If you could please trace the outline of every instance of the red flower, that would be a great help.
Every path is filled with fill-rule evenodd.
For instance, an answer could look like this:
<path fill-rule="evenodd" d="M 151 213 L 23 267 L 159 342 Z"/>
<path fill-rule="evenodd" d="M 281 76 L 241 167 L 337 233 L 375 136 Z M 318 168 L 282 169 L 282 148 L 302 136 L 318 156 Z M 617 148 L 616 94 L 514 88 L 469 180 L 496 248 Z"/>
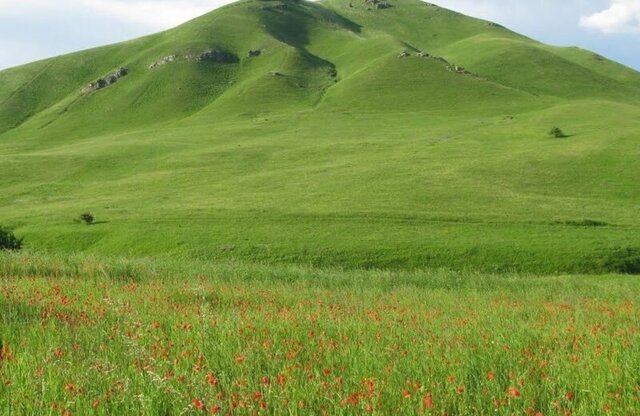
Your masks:
<path fill-rule="evenodd" d="M 571 392 L 567 392 L 564 396 L 566 400 L 571 401 L 573 401 L 575 398 L 575 393 Z"/>
<path fill-rule="evenodd" d="M 408 399 L 411 397 L 411 393 L 407 390 L 405 388 L 402 392 L 402 394 L 403 398 Z"/>
<path fill-rule="evenodd" d="M 193 399 L 192 404 L 196 409 L 200 410 L 204 410 L 205 408 L 205 404 L 200 400 L 196 398 L 197 399 Z"/>
<path fill-rule="evenodd" d="M 488 379 L 491 380 L 495 380 L 495 374 L 493 372 L 489 372 L 487 376 Z"/>
<path fill-rule="evenodd" d="M 217 405 L 213 404 L 215 405 L 211 405 L 210 409 L 209 409 L 211 414 L 217 414 L 221 411 L 221 407 Z"/>
<path fill-rule="evenodd" d="M 426 408 L 431 409 L 435 406 L 434 405 L 433 398 L 431 394 L 426 394 L 423 399 L 423 403 Z"/>
<path fill-rule="evenodd" d="M 207 383 L 213 386 L 214 386 L 218 385 L 219 381 L 216 376 L 211 373 L 210 373 L 206 375 Z"/>
<path fill-rule="evenodd" d="M 510 387 L 507 391 L 507 394 L 511 397 L 512 397 L 516 398 L 521 396 L 521 395 L 518 389 L 514 387 Z"/>

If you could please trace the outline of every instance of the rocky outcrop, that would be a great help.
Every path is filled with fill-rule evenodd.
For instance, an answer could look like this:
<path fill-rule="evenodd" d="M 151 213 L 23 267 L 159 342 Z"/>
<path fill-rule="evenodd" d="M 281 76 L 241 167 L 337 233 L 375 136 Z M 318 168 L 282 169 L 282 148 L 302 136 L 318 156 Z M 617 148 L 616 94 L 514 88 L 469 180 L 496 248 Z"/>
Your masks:
<path fill-rule="evenodd" d="M 149 69 L 154 69 L 165 65 L 175 61 L 177 59 L 177 55 L 170 55 L 165 57 L 164 57 L 148 66 Z"/>
<path fill-rule="evenodd" d="M 235 63 L 239 61 L 238 57 L 233 54 L 215 49 L 214 50 L 206 51 L 199 55 L 198 61 L 203 62 L 228 63 Z"/>
<path fill-rule="evenodd" d="M 452 64 L 448 64 L 448 71 L 457 73 L 458 74 L 472 75 L 471 73 L 467 71 L 464 67 L 458 65 Z"/>
<path fill-rule="evenodd" d="M 448 72 L 453 72 L 458 74 L 467 75 L 471 75 L 477 77 L 478 75 L 468 71 L 463 67 L 459 65 L 451 63 L 442 57 L 435 56 L 429 53 L 422 51 L 416 53 L 416 56 L 421 58 L 432 59 L 437 61 L 444 65 Z M 405 58 L 411 55 L 405 51 L 398 56 L 398 58 Z"/>
<path fill-rule="evenodd" d="M 376 7 L 374 8 L 378 10 L 390 8 L 393 7 L 388 2 L 381 0 L 365 0 L 364 2 L 366 5 Z"/>
<path fill-rule="evenodd" d="M 115 83 L 120 79 L 125 76 L 129 74 L 129 69 L 123 67 L 108 75 L 93 82 L 92 82 L 83 88 L 82 91 L 84 94 L 103 89 Z"/>

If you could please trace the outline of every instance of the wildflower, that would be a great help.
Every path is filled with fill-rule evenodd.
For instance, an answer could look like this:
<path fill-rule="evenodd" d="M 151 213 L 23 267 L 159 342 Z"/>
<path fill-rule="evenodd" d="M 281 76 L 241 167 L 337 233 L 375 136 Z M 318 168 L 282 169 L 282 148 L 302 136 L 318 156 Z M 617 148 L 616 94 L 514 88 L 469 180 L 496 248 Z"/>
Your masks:
<path fill-rule="evenodd" d="M 212 386 L 214 386 L 218 385 L 219 381 L 217 377 L 214 374 L 210 373 L 206 376 L 207 383 Z"/>
<path fill-rule="evenodd" d="M 515 398 L 520 397 L 521 395 L 518 389 L 514 387 L 510 387 L 507 391 L 508 396 Z"/>
<path fill-rule="evenodd" d="M 571 392 L 567 392 L 564 396 L 566 400 L 571 401 L 573 401 L 575 398 L 575 393 Z"/>
<path fill-rule="evenodd" d="M 10 361 L 13 355 L 11 350 L 8 345 L 3 345 L 0 343 L 1 346 L 0 351 L 0 366 L 2 361 Z"/>
<path fill-rule="evenodd" d="M 495 374 L 493 372 L 489 372 L 487 375 L 487 378 L 490 380 L 495 380 Z"/>
<path fill-rule="evenodd" d="M 270 378 L 266 376 L 265 376 L 261 378 L 261 383 L 265 385 L 269 385 L 270 383 Z"/>
<path fill-rule="evenodd" d="M 235 361 L 237 364 L 241 364 L 245 362 L 246 361 L 246 357 L 242 355 L 240 355 L 235 358 Z"/>
<path fill-rule="evenodd" d="M 193 399 L 192 403 L 193 407 L 199 410 L 204 410 L 205 408 L 205 404 L 200 400 L 196 398 L 197 399 Z"/>
<path fill-rule="evenodd" d="M 426 408 L 431 409 L 435 406 L 434 405 L 433 398 L 431 394 L 426 394 L 423 398 L 423 403 Z"/>
<path fill-rule="evenodd" d="M 404 399 L 409 399 L 411 397 L 411 393 L 407 390 L 405 388 L 402 392 L 402 395 Z"/>

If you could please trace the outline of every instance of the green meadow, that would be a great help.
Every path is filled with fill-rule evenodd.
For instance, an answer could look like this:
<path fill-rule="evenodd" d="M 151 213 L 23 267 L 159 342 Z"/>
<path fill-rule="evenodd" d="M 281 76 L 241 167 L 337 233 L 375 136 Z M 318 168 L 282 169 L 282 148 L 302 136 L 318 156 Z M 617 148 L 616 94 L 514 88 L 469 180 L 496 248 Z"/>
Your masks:
<path fill-rule="evenodd" d="M 175 29 L 133 41 L 47 60 L 0 72 L 0 216 L 3 226 L 14 228 L 31 250 L 65 253 L 79 252 L 136 257 L 154 256 L 215 261 L 236 260 L 356 268 L 409 268 L 442 267 L 461 270 L 573 273 L 623 272 L 638 268 L 640 190 L 639 186 L 640 74 L 587 51 L 543 45 L 498 26 L 415 1 L 396 1 L 387 9 L 345 2 L 243 1 L 215 11 Z M 130 74 L 105 89 L 83 94 L 82 87 L 120 67 L 128 68 Z M 223 51 L 231 57 L 228 62 L 199 61 L 198 54 L 207 50 Z M 85 211 L 94 214 L 97 224 L 88 227 L 73 221 Z M 174 61 L 152 69 L 148 66 L 169 55 Z M 558 139 L 547 134 L 555 126 L 569 137 Z"/>
<path fill-rule="evenodd" d="M 486 275 L 445 271 L 413 272 L 321 270 L 298 266 L 159 262 L 16 254 L 3 257 L 0 262 L 0 333 L 3 339 L 0 360 L 0 414 L 147 414 L 283 414 L 532 415 L 634 415 L 640 407 L 640 341 L 639 280 L 621 276 L 578 276 Z"/>

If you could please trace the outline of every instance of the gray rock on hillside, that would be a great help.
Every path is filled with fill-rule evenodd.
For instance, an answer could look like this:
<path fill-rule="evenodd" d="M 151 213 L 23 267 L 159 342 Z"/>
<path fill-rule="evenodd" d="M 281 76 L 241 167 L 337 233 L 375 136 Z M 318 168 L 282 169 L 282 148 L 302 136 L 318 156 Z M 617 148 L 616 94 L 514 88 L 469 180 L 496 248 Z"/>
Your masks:
<path fill-rule="evenodd" d="M 154 69 L 165 65 L 175 61 L 178 57 L 175 55 L 169 55 L 153 63 L 148 66 L 149 69 Z"/>
<path fill-rule="evenodd" d="M 204 52 L 198 57 L 198 61 L 204 62 L 227 63 L 235 63 L 239 61 L 237 57 L 230 53 L 214 49 L 209 51 Z"/>
<path fill-rule="evenodd" d="M 81 90 L 84 94 L 103 89 L 115 83 L 120 79 L 124 77 L 129 74 L 129 69 L 123 67 L 108 75 L 95 81 L 90 83 Z"/>
<path fill-rule="evenodd" d="M 366 5 L 373 6 L 378 10 L 390 8 L 393 7 L 388 2 L 380 0 L 365 0 L 364 2 Z"/>

